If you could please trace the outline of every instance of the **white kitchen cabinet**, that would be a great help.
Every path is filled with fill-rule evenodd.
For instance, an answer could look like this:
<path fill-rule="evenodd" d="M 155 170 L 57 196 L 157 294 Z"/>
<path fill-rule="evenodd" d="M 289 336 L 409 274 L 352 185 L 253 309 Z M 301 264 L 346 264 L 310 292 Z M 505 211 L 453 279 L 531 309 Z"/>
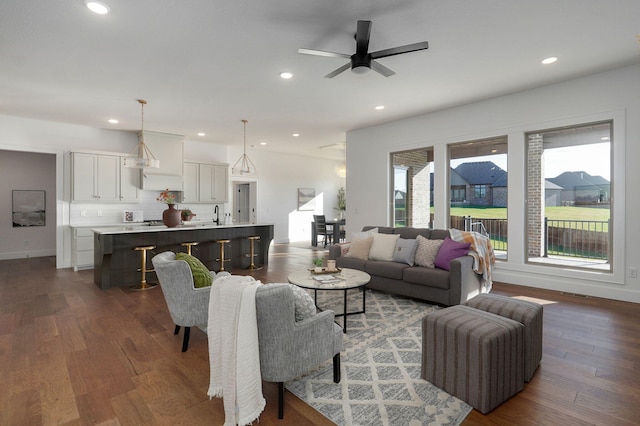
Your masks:
<path fill-rule="evenodd" d="M 115 202 L 120 201 L 120 157 L 118 156 L 83 153 L 72 153 L 72 201 L 91 202 Z"/>
<path fill-rule="evenodd" d="M 199 176 L 199 163 L 184 163 L 183 174 L 183 196 L 182 203 L 192 203 L 199 202 L 199 188 L 198 184 Z"/>
<path fill-rule="evenodd" d="M 139 202 L 139 195 L 140 179 L 141 177 L 139 169 L 126 167 L 124 165 L 124 159 L 127 157 L 120 157 L 120 190 L 119 197 L 122 202 Z"/>
<path fill-rule="evenodd" d="M 209 203 L 222 203 L 228 201 L 228 166 L 224 165 L 204 164 L 199 164 L 199 198 L 200 202 Z"/>
<path fill-rule="evenodd" d="M 183 203 L 207 203 L 216 204 L 228 202 L 228 164 L 184 163 L 183 190 Z"/>
<path fill-rule="evenodd" d="M 88 228 L 73 228 L 72 251 L 72 264 L 74 271 L 78 271 L 80 269 L 92 269 L 94 266 L 94 232 Z"/>

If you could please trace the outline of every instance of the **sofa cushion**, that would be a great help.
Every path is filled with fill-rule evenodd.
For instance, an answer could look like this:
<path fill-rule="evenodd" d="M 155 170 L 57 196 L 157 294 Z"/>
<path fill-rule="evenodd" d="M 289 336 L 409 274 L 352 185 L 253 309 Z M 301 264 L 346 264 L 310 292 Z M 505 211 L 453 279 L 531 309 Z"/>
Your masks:
<path fill-rule="evenodd" d="M 342 268 L 347 268 L 359 270 L 364 272 L 367 260 L 360 259 L 355 257 L 341 256 L 336 259 L 336 263 L 337 267 Z"/>
<path fill-rule="evenodd" d="M 176 254 L 176 260 L 182 260 L 186 262 L 189 266 L 193 277 L 194 287 L 199 288 L 209 286 L 211 286 L 213 279 L 213 274 L 208 269 L 200 260 L 193 256 L 185 253 L 180 252 Z"/>
<path fill-rule="evenodd" d="M 389 261 L 368 261 L 365 266 L 365 272 L 371 275 L 398 280 L 402 280 L 403 276 L 403 271 L 408 268 L 410 268 L 410 266 L 406 264 Z"/>
<path fill-rule="evenodd" d="M 451 260 L 468 254 L 470 243 L 464 243 L 455 241 L 447 237 L 443 242 L 436 256 L 434 264 L 437 268 L 443 269 L 449 271 L 449 265 Z"/>
<path fill-rule="evenodd" d="M 448 237 L 450 237 L 450 234 L 448 230 L 437 229 L 433 229 L 435 230 L 432 230 L 430 235 L 429 238 L 432 239 L 436 239 L 443 240 Z"/>
<path fill-rule="evenodd" d="M 407 267 L 403 272 L 403 280 L 408 283 L 416 284 L 448 290 L 450 287 L 449 272 L 441 269 L 433 268 L 427 268 L 415 266 L 416 267 Z"/>
<path fill-rule="evenodd" d="M 434 268 L 434 262 L 443 240 L 434 240 L 428 239 L 420 235 L 418 235 L 416 239 L 418 245 L 415 256 L 415 264 L 419 266 L 430 268 Z"/>
<path fill-rule="evenodd" d="M 396 234 L 386 234 L 378 233 L 373 235 L 373 241 L 369 251 L 369 259 L 375 260 L 392 261 L 393 259 L 396 243 L 400 236 Z"/>
<path fill-rule="evenodd" d="M 373 236 L 365 239 L 356 239 L 351 242 L 349 250 L 344 257 L 354 257 L 360 259 L 367 260 L 369 255 L 369 251 L 373 241 Z"/>
<path fill-rule="evenodd" d="M 402 227 L 400 228 L 395 228 L 395 233 L 399 234 L 401 238 L 408 239 L 416 239 L 419 234 L 426 238 L 430 238 L 431 233 L 431 229 L 425 228 L 418 228 Z"/>
<path fill-rule="evenodd" d="M 419 242 L 415 239 L 406 239 L 401 237 L 397 240 L 393 258 L 393 262 L 405 263 L 413 267 L 415 260 L 415 255 L 417 248 Z"/>

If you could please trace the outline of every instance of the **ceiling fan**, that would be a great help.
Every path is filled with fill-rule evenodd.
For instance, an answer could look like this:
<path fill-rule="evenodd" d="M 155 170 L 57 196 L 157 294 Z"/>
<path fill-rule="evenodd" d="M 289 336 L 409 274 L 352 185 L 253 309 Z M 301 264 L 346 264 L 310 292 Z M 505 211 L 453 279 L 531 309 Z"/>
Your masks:
<path fill-rule="evenodd" d="M 325 76 L 325 78 L 332 78 L 341 73 L 349 68 L 356 74 L 363 74 L 372 69 L 385 77 L 393 76 L 395 72 L 374 60 L 382 58 L 411 52 L 415 51 L 428 49 L 428 42 L 425 41 L 369 53 L 368 50 L 372 21 L 357 20 L 357 31 L 355 35 L 356 45 L 356 52 L 352 55 L 311 49 L 301 48 L 297 51 L 303 54 L 350 59 L 350 62 L 338 68 Z"/>

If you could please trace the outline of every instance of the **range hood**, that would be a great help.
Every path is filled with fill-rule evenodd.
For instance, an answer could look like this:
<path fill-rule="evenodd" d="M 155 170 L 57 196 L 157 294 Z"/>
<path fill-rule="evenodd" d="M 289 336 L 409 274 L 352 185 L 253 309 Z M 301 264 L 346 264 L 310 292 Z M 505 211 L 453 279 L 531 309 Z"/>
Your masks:
<path fill-rule="evenodd" d="M 160 163 L 160 168 L 149 168 L 141 170 L 141 189 L 146 190 L 156 190 L 160 191 L 168 189 L 174 191 L 182 191 L 183 187 L 184 140 L 184 136 L 178 135 L 144 131 L 144 136 L 145 144 L 148 146 Z"/>

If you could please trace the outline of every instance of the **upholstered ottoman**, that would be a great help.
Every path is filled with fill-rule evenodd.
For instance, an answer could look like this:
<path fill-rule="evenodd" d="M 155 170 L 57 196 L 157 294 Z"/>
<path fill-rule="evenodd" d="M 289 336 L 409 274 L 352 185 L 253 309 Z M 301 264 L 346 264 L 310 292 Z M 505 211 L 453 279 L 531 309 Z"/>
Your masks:
<path fill-rule="evenodd" d="M 526 382 L 530 381 L 540 363 L 542 356 L 543 310 L 542 305 L 536 303 L 499 295 L 487 294 L 481 294 L 464 303 L 464 305 L 508 318 L 522 323 L 524 327 L 524 378 Z"/>
<path fill-rule="evenodd" d="M 424 317 L 422 326 L 423 338 L 422 368 L 421 373 L 423 378 L 452 395 L 456 396 L 484 414 L 490 411 L 523 389 L 524 385 L 523 348 L 523 325 L 516 321 L 466 306 L 459 305 L 439 310 Z"/>

